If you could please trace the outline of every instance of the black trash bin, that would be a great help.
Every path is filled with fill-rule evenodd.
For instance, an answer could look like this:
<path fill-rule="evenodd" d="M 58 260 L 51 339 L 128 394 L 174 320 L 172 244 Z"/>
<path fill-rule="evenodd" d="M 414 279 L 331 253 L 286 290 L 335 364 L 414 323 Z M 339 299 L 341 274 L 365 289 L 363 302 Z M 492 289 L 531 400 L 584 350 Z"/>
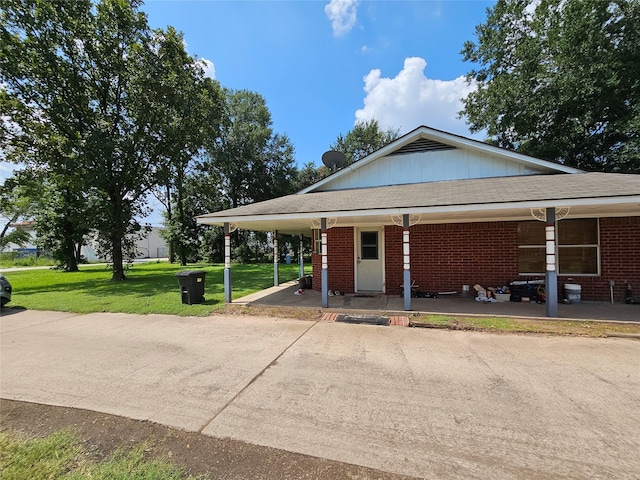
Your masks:
<path fill-rule="evenodd" d="M 205 302 L 204 293 L 205 279 L 206 271 L 183 271 L 177 273 L 178 280 L 181 292 L 182 304 L 199 304 Z"/>

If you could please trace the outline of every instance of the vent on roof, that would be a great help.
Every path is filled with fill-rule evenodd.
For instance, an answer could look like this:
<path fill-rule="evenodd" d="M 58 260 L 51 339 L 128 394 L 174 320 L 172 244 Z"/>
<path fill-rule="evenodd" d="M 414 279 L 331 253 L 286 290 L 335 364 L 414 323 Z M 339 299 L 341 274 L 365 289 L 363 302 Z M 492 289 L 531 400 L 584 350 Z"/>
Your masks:
<path fill-rule="evenodd" d="M 419 139 L 405 146 L 389 155 L 395 155 L 411 153 L 424 152 L 437 151 L 455 149 L 456 147 L 442 143 L 437 141 L 425 139 Z"/>

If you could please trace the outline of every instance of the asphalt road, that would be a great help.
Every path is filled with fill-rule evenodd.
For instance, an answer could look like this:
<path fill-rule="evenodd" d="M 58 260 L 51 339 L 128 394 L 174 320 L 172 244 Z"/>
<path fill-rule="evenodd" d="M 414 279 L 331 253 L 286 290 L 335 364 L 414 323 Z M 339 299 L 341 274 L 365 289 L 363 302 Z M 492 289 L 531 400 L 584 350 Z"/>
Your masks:
<path fill-rule="evenodd" d="M 0 322 L 0 394 L 2 398 L 81 408 L 152 421 L 218 437 L 228 437 L 252 443 L 417 477 L 478 479 L 541 478 L 640 478 L 640 341 L 631 339 L 600 339 L 492 334 L 328 323 L 253 317 L 184 318 L 158 315 L 95 314 L 79 315 L 56 312 L 23 311 L 9 315 L 4 310 Z"/>

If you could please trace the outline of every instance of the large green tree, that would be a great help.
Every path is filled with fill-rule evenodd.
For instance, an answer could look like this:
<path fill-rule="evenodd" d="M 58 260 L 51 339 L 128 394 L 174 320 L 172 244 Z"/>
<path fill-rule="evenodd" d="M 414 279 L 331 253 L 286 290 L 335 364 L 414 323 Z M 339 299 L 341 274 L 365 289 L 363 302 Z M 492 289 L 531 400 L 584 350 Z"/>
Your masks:
<path fill-rule="evenodd" d="M 184 187 L 185 187 L 184 195 L 185 215 L 194 220 L 196 216 L 225 209 L 226 201 L 218 192 L 221 179 L 214 175 L 204 174 L 200 171 L 194 171 L 186 176 Z M 184 243 L 193 248 L 187 252 L 188 257 L 201 258 L 211 263 L 224 261 L 224 236 L 222 227 L 206 227 L 195 223 L 195 219 L 190 228 L 183 229 L 180 234 L 185 235 Z"/>
<path fill-rule="evenodd" d="M 188 106 L 176 107 L 176 95 L 170 96 L 167 89 L 185 80 L 184 70 L 197 71 L 180 49 L 185 48 L 175 31 L 150 31 L 139 0 L 75 0 L 0 0 L 0 84 L 4 87 L 0 105 L 3 121 L 0 140 L 14 158 L 28 162 L 35 168 L 50 174 L 50 184 L 58 186 L 58 192 L 70 192 L 68 199 L 87 202 L 73 206 L 75 211 L 86 208 L 82 219 L 96 229 L 101 246 L 112 261 L 114 281 L 124 279 L 123 261 L 132 251 L 134 237 L 142 231 L 139 219 L 148 213 L 147 194 L 157 185 L 159 168 L 166 161 L 184 162 L 191 152 L 192 141 L 178 141 L 173 152 L 163 152 L 159 145 L 167 146 L 175 136 L 176 127 L 168 122 L 181 121 L 176 111 L 184 112 Z M 183 129 L 188 130 L 192 124 L 183 118 Z M 165 55 L 179 61 L 166 61 Z M 163 116 L 167 108 L 172 115 Z M 183 156 L 179 149 L 188 150 Z"/>
<path fill-rule="evenodd" d="M 12 243 L 21 247 L 29 241 L 29 235 L 25 230 L 19 229 L 12 229 L 12 225 L 20 220 L 29 220 L 32 214 L 34 202 L 29 192 L 29 187 L 21 179 L 19 175 L 15 175 L 4 180 L 0 187 L 0 253 L 7 245 Z"/>
<path fill-rule="evenodd" d="M 59 266 L 67 271 L 77 271 L 81 258 L 81 248 L 87 241 L 93 223 L 87 216 L 87 200 L 85 194 L 64 179 L 50 173 L 41 180 L 34 210 L 35 225 L 38 247 L 57 261 Z"/>
<path fill-rule="evenodd" d="M 159 75 L 154 80 L 156 89 L 162 93 L 163 108 L 155 122 L 160 127 L 161 135 L 156 145 L 158 161 L 157 165 L 158 183 L 156 195 L 165 206 L 164 236 L 169 246 L 169 258 L 172 263 L 176 256 L 182 265 L 186 265 L 187 261 L 194 258 L 199 236 L 198 228 L 189 207 L 186 182 L 187 177 L 196 167 L 206 145 L 212 145 L 218 137 L 222 108 L 222 94 L 218 83 L 205 77 L 200 63 L 185 52 L 183 35 L 170 27 L 166 32 L 157 31 L 155 35 L 157 58 L 156 66 L 173 73 L 169 75 Z"/>
<path fill-rule="evenodd" d="M 225 207 L 230 208 L 291 193 L 296 172 L 293 157 L 294 151 L 288 136 L 273 133 L 271 115 L 264 98 L 255 91 L 224 89 L 224 111 L 219 138 L 207 148 L 207 158 L 203 164 L 202 172 L 220 180 L 218 192 L 224 199 Z"/>
<path fill-rule="evenodd" d="M 95 213 L 94 219 L 102 248 L 111 257 L 114 280 L 125 279 L 123 264 L 127 254 L 132 249 L 135 236 L 140 234 L 142 227 L 137 219 L 149 213 L 145 198 L 156 183 L 156 166 L 159 161 L 156 145 L 163 132 L 157 121 L 163 108 L 163 92 L 157 88 L 156 76 L 171 75 L 157 64 L 158 50 L 143 13 L 138 10 L 139 1 L 104 0 L 96 5 L 92 35 L 82 48 L 86 55 L 85 65 L 88 73 L 84 78 L 90 97 L 90 129 L 85 138 L 84 164 L 86 168 L 86 181 L 93 190 Z"/>
<path fill-rule="evenodd" d="M 77 271 L 76 240 L 87 229 L 88 207 L 83 191 L 84 173 L 80 143 L 87 130 L 87 98 L 79 59 L 82 55 L 82 46 L 90 31 L 91 17 L 90 1 L 60 2 L 29 0 L 22 1 L 0 0 L 0 114 L 3 120 L 0 132 L 0 143 L 6 160 L 22 162 L 32 171 L 31 179 L 47 180 L 47 187 L 57 186 L 56 195 L 61 198 L 54 217 L 47 216 L 50 232 L 58 232 L 61 236 L 55 246 L 49 245 L 62 265 L 69 271 Z M 38 212 L 46 211 L 40 203 Z"/>
<path fill-rule="evenodd" d="M 295 190 L 298 191 L 314 184 L 326 177 L 331 173 L 328 167 L 323 165 L 319 167 L 313 162 L 307 162 L 302 168 L 298 169 L 295 184 Z"/>
<path fill-rule="evenodd" d="M 217 204 L 221 208 L 233 208 L 250 203 L 265 200 L 295 192 L 297 173 L 294 162 L 294 150 L 289 137 L 273 132 L 271 115 L 264 98 L 255 91 L 224 89 L 224 109 L 220 137 L 212 144 L 207 147 L 207 155 L 199 170 L 200 174 L 216 182 L 216 187 L 200 194 L 214 197 L 208 204 Z M 250 247 L 250 239 L 260 235 L 238 230 L 233 236 L 234 258 L 245 259 L 255 257 L 255 252 Z"/>
<path fill-rule="evenodd" d="M 330 148 L 343 153 L 346 158 L 345 166 L 361 159 L 395 140 L 399 135 L 398 131 L 392 129 L 382 130 L 375 118 L 367 121 L 359 121 L 355 124 L 354 128 L 345 135 L 340 134 Z"/>
<path fill-rule="evenodd" d="M 488 12 L 486 22 L 476 27 L 476 41 L 467 41 L 462 52 L 465 60 L 475 65 L 466 78 L 478 86 L 464 101 L 463 115 L 467 117 L 472 131 L 486 131 L 490 140 L 502 146 L 571 166 L 591 170 L 640 172 L 640 3 L 636 0 L 499 0 Z"/>

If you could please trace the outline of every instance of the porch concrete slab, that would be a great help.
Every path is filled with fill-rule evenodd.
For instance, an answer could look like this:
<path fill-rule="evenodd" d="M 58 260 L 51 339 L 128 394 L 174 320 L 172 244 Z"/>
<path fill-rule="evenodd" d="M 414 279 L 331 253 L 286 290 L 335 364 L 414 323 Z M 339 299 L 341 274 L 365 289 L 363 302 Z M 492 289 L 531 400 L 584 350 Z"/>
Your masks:
<path fill-rule="evenodd" d="M 298 290 L 298 281 L 291 281 L 275 286 L 274 286 L 258 292 L 244 296 L 238 299 L 232 299 L 233 303 L 248 304 L 259 301 L 265 297 L 282 296 L 282 298 L 287 298 L 289 293 L 293 294 L 294 292 Z"/>
<path fill-rule="evenodd" d="M 412 298 L 412 309 L 410 313 L 481 315 L 540 318 L 547 318 L 545 304 L 510 302 L 484 303 L 475 301 L 474 296 L 450 295 L 442 295 L 437 298 Z M 578 320 L 629 321 L 640 322 L 640 305 L 630 305 L 621 303 L 593 302 L 585 302 L 578 304 L 558 304 L 559 318 Z M 309 308 L 321 308 L 321 293 L 314 290 L 305 290 L 302 295 L 294 295 L 298 284 L 293 282 L 274 289 L 270 289 L 234 301 L 234 303 Z M 362 311 L 392 313 L 404 312 L 404 300 L 398 295 L 380 295 L 360 296 L 352 294 L 345 295 L 329 297 L 329 310 L 342 311 Z"/>

